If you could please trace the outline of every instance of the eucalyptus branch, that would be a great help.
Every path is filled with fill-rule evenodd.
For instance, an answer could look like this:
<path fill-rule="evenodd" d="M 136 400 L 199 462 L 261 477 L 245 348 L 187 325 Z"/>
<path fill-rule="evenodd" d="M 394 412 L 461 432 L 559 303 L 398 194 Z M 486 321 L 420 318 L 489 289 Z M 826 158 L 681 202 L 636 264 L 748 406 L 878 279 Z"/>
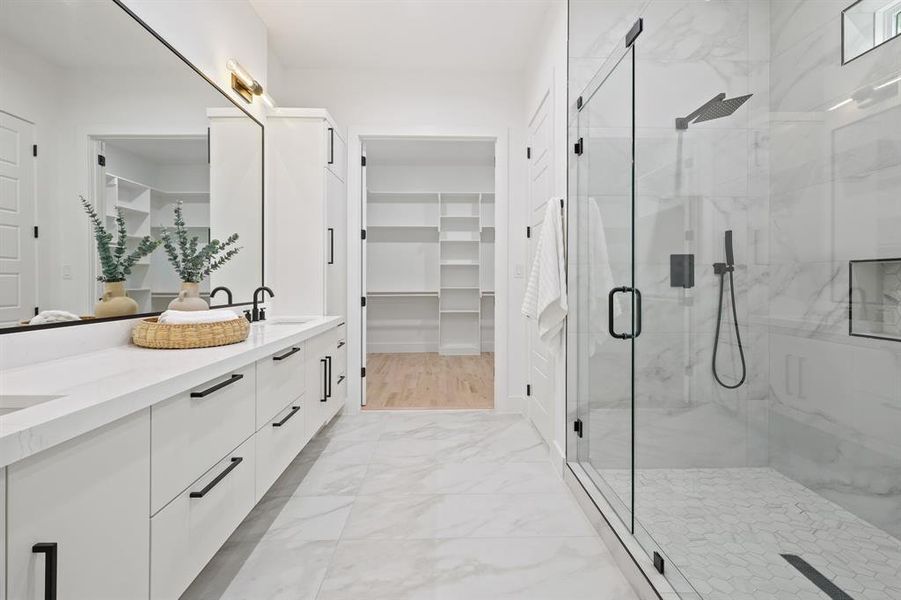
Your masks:
<path fill-rule="evenodd" d="M 161 233 L 161 239 L 169 261 L 183 282 L 198 283 L 212 272 L 220 268 L 236 255 L 241 248 L 232 248 L 239 238 L 237 233 L 230 235 L 224 243 L 214 239 L 202 245 L 198 236 L 189 236 L 183 215 L 182 202 L 178 201 L 174 209 L 174 230 L 163 229 Z"/>
<path fill-rule="evenodd" d="M 83 196 L 79 196 L 80 201 L 92 224 L 101 270 L 98 280 L 104 282 L 116 282 L 123 281 L 131 272 L 132 267 L 142 258 L 152 253 L 160 243 L 145 235 L 132 252 L 127 253 L 127 224 L 121 212 L 118 208 L 116 218 L 117 238 L 113 249 L 113 235 L 108 232 L 102 220 L 92 205 Z"/>

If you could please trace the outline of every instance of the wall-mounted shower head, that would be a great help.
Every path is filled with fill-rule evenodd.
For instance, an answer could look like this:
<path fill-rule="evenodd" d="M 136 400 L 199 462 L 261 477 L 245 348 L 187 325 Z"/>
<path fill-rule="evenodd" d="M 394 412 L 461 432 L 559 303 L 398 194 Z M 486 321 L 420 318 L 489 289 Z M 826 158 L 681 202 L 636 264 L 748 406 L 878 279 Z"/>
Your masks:
<path fill-rule="evenodd" d="M 683 118 L 676 118 L 675 122 L 677 130 L 687 130 L 690 123 L 698 123 L 712 120 L 732 115 L 735 111 L 751 98 L 753 94 L 727 99 L 725 93 L 720 93 L 688 116 Z"/>

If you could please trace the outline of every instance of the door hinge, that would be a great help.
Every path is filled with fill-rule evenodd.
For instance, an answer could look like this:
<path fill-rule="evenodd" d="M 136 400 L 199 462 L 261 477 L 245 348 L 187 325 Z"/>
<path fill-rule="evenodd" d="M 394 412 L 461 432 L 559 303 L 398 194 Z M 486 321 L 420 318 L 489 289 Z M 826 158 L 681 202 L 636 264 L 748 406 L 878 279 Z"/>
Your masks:
<path fill-rule="evenodd" d="M 531 157 L 531 148 L 529 147 L 527 147 L 527 159 L 530 159 Z"/>
<path fill-rule="evenodd" d="M 531 228 L 532 227 L 528 226 L 526 228 L 526 237 L 529 238 L 531 237 Z"/>
<path fill-rule="evenodd" d="M 665 562 L 663 558 L 656 550 L 653 554 L 653 563 L 656 570 L 661 574 L 663 574 L 665 569 Z"/>
<path fill-rule="evenodd" d="M 531 385 L 529 384 L 527 384 L 526 389 L 526 396 L 529 397 L 531 396 Z"/>
<path fill-rule="evenodd" d="M 579 139 L 574 146 L 574 153 L 577 155 L 582 155 L 583 153 L 583 138 L 579 138 Z"/>
<path fill-rule="evenodd" d="M 36 157 L 38 156 L 38 148 L 37 144 L 34 144 L 33 147 L 33 156 Z"/>
<path fill-rule="evenodd" d="M 582 96 L 579 96 L 576 101 L 576 103 L 577 109 L 581 109 L 583 104 L 583 100 Z"/>
<path fill-rule="evenodd" d="M 38 316 L 39 312 L 39 307 L 35 306 L 37 307 L 34 307 L 34 316 Z"/>
<path fill-rule="evenodd" d="M 362 307 L 366 307 L 367 303 L 367 300 L 365 296 L 361 297 L 361 305 Z"/>
<path fill-rule="evenodd" d="M 582 419 L 578 419 L 574 421 L 574 432 L 578 435 L 579 439 L 583 437 L 583 422 L 580 420 Z"/>
<path fill-rule="evenodd" d="M 364 378 L 366 377 L 366 367 L 362 367 L 361 370 L 361 377 Z"/>
<path fill-rule="evenodd" d="M 36 224 L 33 229 L 34 238 L 36 239 L 39 238 L 39 228 Z"/>
<path fill-rule="evenodd" d="M 367 165 L 367 160 L 366 156 L 362 156 L 361 159 L 361 165 L 362 167 L 366 167 Z"/>
<path fill-rule="evenodd" d="M 103 154 L 98 154 L 97 159 L 98 165 L 101 166 L 106 166 L 106 158 Z"/>
<path fill-rule="evenodd" d="M 367 238 L 367 233 L 366 229 L 361 229 L 361 238 L 362 240 L 366 240 Z"/>

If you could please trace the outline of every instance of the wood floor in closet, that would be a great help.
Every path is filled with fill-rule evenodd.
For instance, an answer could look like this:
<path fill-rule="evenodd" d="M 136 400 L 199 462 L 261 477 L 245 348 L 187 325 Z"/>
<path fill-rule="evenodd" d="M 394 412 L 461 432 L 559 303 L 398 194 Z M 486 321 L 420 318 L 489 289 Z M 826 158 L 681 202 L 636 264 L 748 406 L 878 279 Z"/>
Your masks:
<path fill-rule="evenodd" d="M 367 355 L 367 403 L 364 410 L 431 409 L 491 409 L 494 405 L 494 353 L 486 353 L 470 356 L 442 356 L 437 353 L 381 353 Z"/>

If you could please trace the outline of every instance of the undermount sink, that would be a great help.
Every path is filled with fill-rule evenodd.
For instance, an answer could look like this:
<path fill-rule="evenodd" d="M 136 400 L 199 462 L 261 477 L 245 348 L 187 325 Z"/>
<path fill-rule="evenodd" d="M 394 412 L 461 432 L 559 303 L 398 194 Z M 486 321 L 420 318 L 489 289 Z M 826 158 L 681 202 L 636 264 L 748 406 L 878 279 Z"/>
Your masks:
<path fill-rule="evenodd" d="M 0 395 L 0 416 L 37 405 L 49 401 L 64 397 L 60 395 Z"/>

